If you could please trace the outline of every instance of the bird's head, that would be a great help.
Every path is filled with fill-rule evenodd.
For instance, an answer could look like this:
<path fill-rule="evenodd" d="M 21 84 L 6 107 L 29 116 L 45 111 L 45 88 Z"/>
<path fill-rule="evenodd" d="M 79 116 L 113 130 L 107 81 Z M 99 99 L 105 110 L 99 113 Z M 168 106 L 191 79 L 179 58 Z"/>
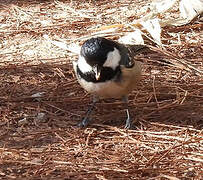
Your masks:
<path fill-rule="evenodd" d="M 92 38 L 84 42 L 81 48 L 80 56 L 79 59 L 79 63 L 83 62 L 83 66 L 81 63 L 80 67 L 81 65 L 80 69 L 84 71 L 82 72 L 94 71 L 95 75 L 95 78 L 98 80 L 100 77 L 101 70 L 106 67 L 110 68 L 113 70 L 115 70 L 119 65 L 120 59 L 121 61 L 121 56 L 118 44 L 115 42 L 111 40 L 106 39 L 101 37 L 96 37 L 98 38 Z"/>

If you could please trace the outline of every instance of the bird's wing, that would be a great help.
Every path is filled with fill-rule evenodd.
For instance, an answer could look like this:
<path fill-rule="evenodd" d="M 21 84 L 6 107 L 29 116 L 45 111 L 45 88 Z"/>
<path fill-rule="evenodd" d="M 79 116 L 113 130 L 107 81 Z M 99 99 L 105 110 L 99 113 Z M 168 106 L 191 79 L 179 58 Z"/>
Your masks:
<path fill-rule="evenodd" d="M 147 47 L 144 45 L 127 45 L 119 44 L 121 54 L 121 58 L 120 65 L 122 65 L 126 67 L 127 68 L 132 68 L 134 65 L 134 57 L 138 54 L 139 54 L 141 50 L 145 49 Z"/>

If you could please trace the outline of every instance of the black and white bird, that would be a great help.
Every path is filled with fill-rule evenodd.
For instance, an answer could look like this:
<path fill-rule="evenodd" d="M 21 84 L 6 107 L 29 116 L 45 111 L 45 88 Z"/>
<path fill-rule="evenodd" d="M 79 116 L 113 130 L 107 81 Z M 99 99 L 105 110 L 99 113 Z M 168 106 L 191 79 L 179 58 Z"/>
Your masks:
<path fill-rule="evenodd" d="M 126 112 L 127 116 L 125 126 L 125 128 L 131 128 L 131 119 L 128 108 L 128 95 L 137 85 L 140 80 L 141 76 L 142 63 L 138 61 L 133 61 L 129 54 L 128 48 L 126 48 L 123 44 L 101 37 L 91 38 L 84 42 L 81 48 L 79 57 L 77 61 L 73 63 L 74 70 L 76 74 L 77 79 L 80 85 L 88 92 L 93 95 L 93 102 L 87 112 L 85 117 L 79 125 L 80 127 L 84 127 L 88 125 L 89 117 L 91 113 L 95 106 L 95 104 L 99 99 L 108 98 L 122 98 L 126 105 Z"/>

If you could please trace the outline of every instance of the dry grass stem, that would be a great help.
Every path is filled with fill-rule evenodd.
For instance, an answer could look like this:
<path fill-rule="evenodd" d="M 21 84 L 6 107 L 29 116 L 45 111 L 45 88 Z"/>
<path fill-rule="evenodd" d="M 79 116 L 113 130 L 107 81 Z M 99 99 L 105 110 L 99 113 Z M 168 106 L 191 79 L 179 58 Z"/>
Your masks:
<path fill-rule="evenodd" d="M 0 7 L 0 85 L 0 179 L 141 179 L 168 179 L 172 180 L 183 179 L 203 179 L 202 173 L 203 165 L 203 84 L 202 77 L 203 73 L 202 24 L 201 16 L 194 21 L 184 26 L 169 26 L 162 29 L 161 35 L 163 48 L 155 47 L 154 42 L 144 37 L 148 50 L 140 48 L 134 59 L 144 62 L 142 79 L 137 89 L 129 95 L 129 105 L 135 128 L 127 131 L 123 129 L 125 114 L 122 103 L 118 100 L 108 100 L 98 103 L 96 110 L 92 115 L 92 123 L 87 129 L 79 129 L 75 126 L 82 118 L 92 97 L 83 91 L 75 79 L 72 63 L 77 57 L 71 52 L 61 49 L 50 43 L 46 36 L 53 40 L 65 42 L 69 45 L 75 42 L 79 45 L 87 38 L 100 35 L 116 40 L 133 29 L 131 25 L 139 19 L 146 18 L 151 0 L 143 1 L 134 0 L 130 1 L 41 1 L 37 0 L 27 1 L 6 0 L 1 2 Z M 177 7 L 171 8 L 171 15 L 167 12 L 165 16 L 177 16 Z"/>

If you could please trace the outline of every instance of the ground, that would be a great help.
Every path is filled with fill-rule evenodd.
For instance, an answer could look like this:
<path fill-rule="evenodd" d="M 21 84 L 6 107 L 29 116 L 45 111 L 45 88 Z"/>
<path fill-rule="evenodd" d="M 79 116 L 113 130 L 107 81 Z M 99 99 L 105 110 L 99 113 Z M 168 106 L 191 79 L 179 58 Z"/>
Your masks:
<path fill-rule="evenodd" d="M 143 72 L 142 79 L 138 87 L 129 95 L 129 105 L 133 119 L 134 128 L 130 130 L 123 129 L 125 122 L 125 114 L 122 103 L 118 100 L 107 100 L 98 104 L 92 118 L 92 124 L 84 129 L 77 128 L 76 124 L 82 119 L 91 101 L 91 96 L 82 89 L 77 82 L 72 67 L 72 61 L 78 58 L 71 53 L 63 50 L 51 44 L 43 35 L 47 35 L 52 39 L 60 39 L 69 43 L 76 41 L 83 42 L 82 37 L 88 36 L 103 26 L 126 23 L 141 17 L 149 11 L 148 6 L 151 1 L 140 1 L 136 0 L 126 1 L 73 1 L 47 1 L 43 0 L 21 1 L 1 1 L 0 8 L 0 81 L 1 85 L 0 90 L 0 179 L 140 179 L 201 179 L 203 166 L 203 136 L 202 132 L 203 122 L 203 92 L 202 75 L 203 65 L 202 32 L 203 26 L 199 16 L 192 23 L 178 27 L 164 27 L 162 33 L 162 40 L 169 54 L 168 61 L 173 57 L 186 62 L 185 66 L 166 64 L 159 60 L 167 59 L 166 55 L 147 52 L 139 54 L 137 58 L 143 62 Z M 120 33 L 109 35 L 109 38 L 116 39 L 130 29 L 123 29 Z M 195 68 L 192 71 L 190 65 Z"/>

